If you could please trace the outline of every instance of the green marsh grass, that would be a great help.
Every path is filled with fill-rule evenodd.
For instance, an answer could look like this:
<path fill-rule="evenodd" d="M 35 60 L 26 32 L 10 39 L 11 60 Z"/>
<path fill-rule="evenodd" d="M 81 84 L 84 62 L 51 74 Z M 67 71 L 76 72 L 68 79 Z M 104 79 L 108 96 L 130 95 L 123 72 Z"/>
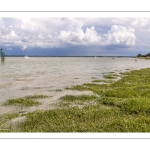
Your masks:
<path fill-rule="evenodd" d="M 20 115 L 17 113 L 14 113 L 10 114 L 4 114 L 0 116 L 0 132 L 13 132 L 12 124 L 11 120 L 18 117 Z"/>
<path fill-rule="evenodd" d="M 61 92 L 63 90 L 59 89 L 54 90 L 57 92 Z"/>
<path fill-rule="evenodd" d="M 104 78 L 109 79 L 116 79 L 116 77 L 112 75 L 103 75 Z"/>
<path fill-rule="evenodd" d="M 61 108 L 65 108 L 72 107 L 76 106 L 80 108 L 88 105 L 92 105 L 97 103 L 98 99 L 98 97 L 94 95 L 88 95 L 82 94 L 84 95 L 66 95 L 62 97 L 61 98 L 61 102 L 56 104 L 57 106 L 57 107 Z"/>
<path fill-rule="evenodd" d="M 19 116 L 19 114 L 17 113 L 13 113 L 11 114 L 6 114 L 5 113 L 4 118 L 9 119 L 13 119 Z"/>
<path fill-rule="evenodd" d="M 92 82 L 105 82 L 105 80 L 104 80 L 94 79 L 96 80 L 92 80 Z"/>
<path fill-rule="evenodd" d="M 150 131 L 150 120 L 149 115 L 145 114 L 133 115 L 127 115 L 117 109 L 113 108 L 107 109 L 100 109 L 98 104 L 97 106 L 88 106 L 83 108 L 85 109 L 80 109 L 76 107 L 71 108 L 61 109 L 42 111 L 38 111 L 34 113 L 29 113 L 26 121 L 20 124 L 19 128 L 19 132 L 146 132 Z"/>
<path fill-rule="evenodd" d="M 41 103 L 37 101 L 34 100 L 36 99 L 40 99 L 47 98 L 47 96 L 43 95 L 35 95 L 31 96 L 26 96 L 23 98 L 10 99 L 3 104 L 6 105 L 16 105 L 29 107 L 32 106 L 40 105 Z"/>
<path fill-rule="evenodd" d="M 76 95 L 78 96 L 71 95 L 68 95 L 61 97 L 62 102 L 61 105 L 63 104 L 67 105 L 68 103 L 68 106 L 74 106 L 74 105 L 78 106 L 83 105 L 83 106 L 89 104 L 90 105 L 92 103 L 97 101 L 98 97 L 94 95 Z"/>
<path fill-rule="evenodd" d="M 61 100 L 66 102 L 66 101 L 70 102 L 71 100 L 71 102 L 78 101 L 90 101 L 97 98 L 96 96 L 92 95 L 76 95 L 78 96 L 71 95 L 68 95 L 61 97 Z"/>
<path fill-rule="evenodd" d="M 61 92 L 63 90 L 59 89 L 56 89 L 56 92 Z"/>
<path fill-rule="evenodd" d="M 150 93 L 150 69 L 143 69 L 139 70 L 136 70 L 129 72 L 120 73 L 121 79 L 111 83 L 104 84 L 88 83 L 68 88 L 70 90 L 77 90 L 82 91 L 86 90 L 94 92 L 94 97 L 79 96 L 67 95 L 61 98 L 63 103 L 67 103 L 66 108 L 62 107 L 51 110 L 32 112 L 34 113 L 28 113 L 26 121 L 20 124 L 19 125 L 18 132 L 150 132 Z M 74 104 L 79 101 L 84 102 L 90 102 L 94 100 L 96 102 L 95 105 L 85 105 L 84 107 L 80 108 L 76 106 L 70 108 L 70 103 Z"/>
<path fill-rule="evenodd" d="M 117 78 L 119 75 L 114 72 L 111 72 L 103 74 L 103 77 L 106 79 L 117 79 Z"/>
<path fill-rule="evenodd" d="M 73 90 L 84 91 L 88 89 L 83 86 L 79 85 L 76 86 L 70 87 L 71 88 L 67 87 L 66 89 L 69 90 Z"/>
<path fill-rule="evenodd" d="M 98 80 L 92 80 L 92 82 L 96 83 L 100 83 L 98 82 L 103 83 L 111 83 L 115 81 L 111 79 L 107 80 L 100 80 L 96 79 Z"/>

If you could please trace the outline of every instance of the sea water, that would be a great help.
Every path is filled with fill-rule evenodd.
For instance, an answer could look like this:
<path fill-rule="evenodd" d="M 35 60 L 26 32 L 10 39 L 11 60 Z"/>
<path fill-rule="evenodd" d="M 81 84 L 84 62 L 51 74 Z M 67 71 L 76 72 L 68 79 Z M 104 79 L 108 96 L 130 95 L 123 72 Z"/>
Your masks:
<path fill-rule="evenodd" d="M 61 96 L 59 92 L 56 92 L 58 89 L 62 91 L 69 87 L 76 85 L 81 85 L 84 83 L 88 83 L 95 79 L 103 79 L 103 73 L 115 72 L 117 73 L 126 71 L 127 69 L 132 70 L 137 70 L 143 68 L 150 68 L 150 61 L 143 59 L 138 59 L 135 62 L 135 58 L 117 57 L 114 58 L 110 57 L 52 57 L 29 57 L 27 60 L 23 57 L 6 57 L 4 64 L 0 64 L 0 104 L 5 101 L 11 98 L 23 97 L 29 95 L 39 94 L 57 96 Z"/>

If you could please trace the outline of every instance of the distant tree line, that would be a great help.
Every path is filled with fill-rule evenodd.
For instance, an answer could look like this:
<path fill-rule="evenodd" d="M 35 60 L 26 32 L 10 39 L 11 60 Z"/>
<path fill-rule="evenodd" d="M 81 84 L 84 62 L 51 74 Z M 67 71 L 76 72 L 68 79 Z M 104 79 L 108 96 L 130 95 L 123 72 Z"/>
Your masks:
<path fill-rule="evenodd" d="M 137 57 L 150 57 L 150 53 L 149 53 L 145 55 L 138 54 Z"/>

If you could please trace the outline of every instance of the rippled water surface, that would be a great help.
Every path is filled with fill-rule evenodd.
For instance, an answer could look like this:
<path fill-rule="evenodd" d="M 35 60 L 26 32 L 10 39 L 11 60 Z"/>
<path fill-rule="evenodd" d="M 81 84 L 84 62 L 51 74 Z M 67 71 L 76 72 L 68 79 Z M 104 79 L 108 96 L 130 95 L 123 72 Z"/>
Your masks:
<path fill-rule="evenodd" d="M 21 57 L 7 57 L 4 64 L 0 64 L 0 102 L 11 98 L 29 95 L 34 94 L 45 94 L 51 91 L 58 89 L 62 90 L 68 87 L 85 83 L 90 82 L 94 79 L 92 78 L 102 79 L 103 75 L 102 73 L 107 72 L 119 72 L 126 71 L 127 68 L 133 70 L 144 68 L 150 68 L 150 60 L 139 59 L 135 62 L 135 58 L 116 58 L 114 59 L 110 57 L 96 57 L 98 58 L 90 57 L 31 57 L 28 59 Z M 58 92 L 55 94 L 59 94 Z"/>

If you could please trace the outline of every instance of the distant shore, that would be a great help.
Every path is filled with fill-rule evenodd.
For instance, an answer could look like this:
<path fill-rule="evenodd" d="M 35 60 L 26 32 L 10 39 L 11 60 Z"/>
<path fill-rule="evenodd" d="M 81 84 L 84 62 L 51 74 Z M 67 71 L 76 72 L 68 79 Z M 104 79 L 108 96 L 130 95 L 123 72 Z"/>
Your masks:
<path fill-rule="evenodd" d="M 108 57 L 121 58 L 134 58 L 137 56 L 46 56 L 32 55 L 28 55 L 28 57 Z M 5 57 L 25 57 L 25 55 L 5 55 Z"/>

